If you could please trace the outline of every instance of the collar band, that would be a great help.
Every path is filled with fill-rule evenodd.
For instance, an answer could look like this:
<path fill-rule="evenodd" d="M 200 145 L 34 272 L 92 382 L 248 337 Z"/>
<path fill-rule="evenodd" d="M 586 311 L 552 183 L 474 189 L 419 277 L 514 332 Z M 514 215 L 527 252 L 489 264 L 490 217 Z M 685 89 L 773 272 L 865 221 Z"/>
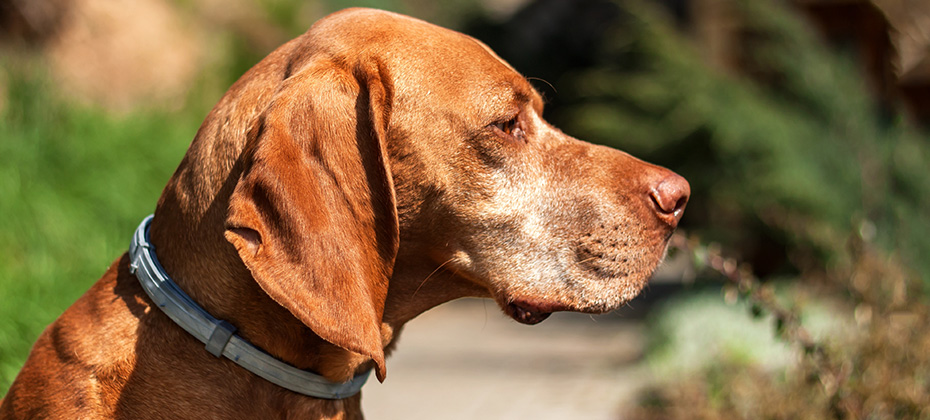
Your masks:
<path fill-rule="evenodd" d="M 245 369 L 281 387 L 308 396 L 326 399 L 343 399 L 357 394 L 368 378 L 372 370 L 361 373 L 345 383 L 334 383 L 317 374 L 291 366 L 266 353 L 235 334 L 236 328 L 226 321 L 216 319 L 193 301 L 168 275 L 158 261 L 154 251 L 154 246 L 149 242 L 148 229 L 153 216 L 149 215 L 142 222 L 134 233 L 129 251 L 131 260 L 130 271 L 137 277 L 147 294 L 165 314 L 185 330 L 206 345 L 206 350 L 217 357 L 224 356 Z"/>

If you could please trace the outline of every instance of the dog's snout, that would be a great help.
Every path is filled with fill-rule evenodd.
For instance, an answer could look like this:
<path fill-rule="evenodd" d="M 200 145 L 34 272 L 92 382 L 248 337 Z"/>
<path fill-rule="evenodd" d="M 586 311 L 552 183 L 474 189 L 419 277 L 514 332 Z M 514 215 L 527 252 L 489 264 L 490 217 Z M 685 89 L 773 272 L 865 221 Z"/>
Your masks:
<path fill-rule="evenodd" d="M 673 227 L 676 227 L 682 216 L 690 195 L 690 185 L 684 178 L 670 171 L 665 176 L 660 178 L 648 192 L 655 210 L 658 216 Z"/>

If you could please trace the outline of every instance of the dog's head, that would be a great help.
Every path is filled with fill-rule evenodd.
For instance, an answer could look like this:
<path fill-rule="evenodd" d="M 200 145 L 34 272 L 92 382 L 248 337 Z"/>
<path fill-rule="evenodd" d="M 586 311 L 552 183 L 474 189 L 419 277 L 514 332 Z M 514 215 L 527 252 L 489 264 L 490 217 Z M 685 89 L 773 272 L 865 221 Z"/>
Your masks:
<path fill-rule="evenodd" d="M 384 304 L 399 249 L 417 250 L 417 258 L 453 273 L 452 281 L 467 283 L 495 299 L 507 314 L 522 323 L 537 323 L 554 311 L 606 312 L 617 308 L 637 295 L 664 256 L 668 240 L 682 214 L 689 195 L 689 184 L 678 175 L 620 152 L 574 139 L 542 120 L 544 101 L 526 80 L 485 45 L 465 35 L 399 15 L 356 8 L 320 20 L 306 35 L 282 47 L 243 78 L 220 103 L 224 108 L 254 115 L 241 134 L 216 122 L 217 138 L 247 137 L 236 156 L 238 181 L 230 200 L 226 237 L 256 280 L 271 297 L 327 341 L 374 359 L 384 372 L 380 325 Z"/>

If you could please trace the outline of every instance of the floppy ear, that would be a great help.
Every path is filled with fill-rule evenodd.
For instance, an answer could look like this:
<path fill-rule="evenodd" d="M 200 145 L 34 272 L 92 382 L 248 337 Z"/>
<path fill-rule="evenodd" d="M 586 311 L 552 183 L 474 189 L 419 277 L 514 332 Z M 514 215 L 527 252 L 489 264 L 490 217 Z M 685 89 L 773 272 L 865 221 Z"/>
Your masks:
<path fill-rule="evenodd" d="M 372 358 L 378 364 L 377 375 L 382 381 L 386 373 L 381 331 L 384 303 L 399 242 L 398 225 L 393 183 L 387 163 L 385 136 L 390 86 L 384 84 L 377 70 L 356 69 L 352 75 L 327 62 L 319 62 L 303 69 L 286 81 L 253 129 L 241 160 L 243 171 L 230 199 L 225 237 L 236 249 L 240 257 L 264 291 L 322 338 L 340 347 Z"/>

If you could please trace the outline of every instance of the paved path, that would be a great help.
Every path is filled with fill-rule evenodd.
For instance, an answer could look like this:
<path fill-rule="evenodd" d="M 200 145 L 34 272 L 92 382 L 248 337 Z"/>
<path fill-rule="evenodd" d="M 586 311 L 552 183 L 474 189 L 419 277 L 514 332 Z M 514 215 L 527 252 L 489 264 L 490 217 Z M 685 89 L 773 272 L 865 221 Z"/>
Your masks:
<path fill-rule="evenodd" d="M 558 313 L 537 326 L 523 326 L 505 317 L 490 300 L 465 299 L 440 306 L 420 316 L 406 326 L 394 355 L 388 359 L 388 377 L 383 385 L 372 379 L 363 391 L 363 407 L 369 420 L 403 420 L 433 419 L 454 420 L 531 418 L 540 420 L 555 419 L 620 419 L 620 409 L 631 402 L 637 389 L 648 381 L 648 374 L 639 362 L 643 348 L 642 323 L 613 314 L 594 317 L 582 314 Z"/>

